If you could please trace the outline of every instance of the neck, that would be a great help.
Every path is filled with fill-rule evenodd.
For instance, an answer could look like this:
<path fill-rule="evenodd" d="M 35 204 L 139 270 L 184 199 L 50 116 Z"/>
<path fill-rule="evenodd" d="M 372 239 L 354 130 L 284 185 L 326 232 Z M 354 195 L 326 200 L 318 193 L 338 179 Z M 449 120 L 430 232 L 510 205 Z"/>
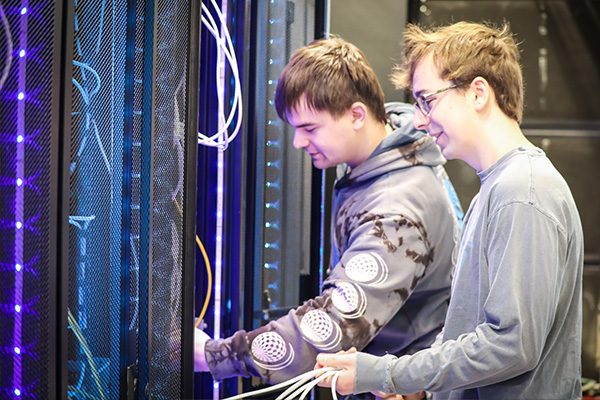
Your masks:
<path fill-rule="evenodd" d="M 362 150 L 360 160 L 355 165 L 351 165 L 351 167 L 355 167 L 368 159 L 373 152 L 388 134 L 392 132 L 392 128 L 388 125 L 379 122 L 370 120 L 370 121 L 364 124 L 359 134 L 363 137 L 361 146 Z"/>
<path fill-rule="evenodd" d="M 509 118 L 503 114 L 498 118 L 492 119 L 486 123 L 481 135 L 482 139 L 478 144 L 478 156 L 474 161 L 473 168 L 480 172 L 488 168 L 494 164 L 505 155 L 514 149 L 520 147 L 533 147 L 534 145 L 525 137 L 516 121 Z"/>

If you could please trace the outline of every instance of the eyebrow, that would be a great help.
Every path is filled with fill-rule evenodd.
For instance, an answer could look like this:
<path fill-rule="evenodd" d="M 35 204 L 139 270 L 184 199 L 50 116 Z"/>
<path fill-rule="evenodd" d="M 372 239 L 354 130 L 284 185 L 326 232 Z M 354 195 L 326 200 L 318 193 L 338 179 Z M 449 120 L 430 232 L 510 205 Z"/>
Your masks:
<path fill-rule="evenodd" d="M 313 122 L 304 122 L 306 123 L 302 123 L 296 126 L 293 127 L 296 129 L 301 128 L 305 128 L 309 126 L 316 126 L 317 124 Z"/>
<path fill-rule="evenodd" d="M 429 92 L 423 89 L 420 90 L 413 94 L 413 96 L 415 99 L 419 97 L 424 93 L 429 93 Z"/>

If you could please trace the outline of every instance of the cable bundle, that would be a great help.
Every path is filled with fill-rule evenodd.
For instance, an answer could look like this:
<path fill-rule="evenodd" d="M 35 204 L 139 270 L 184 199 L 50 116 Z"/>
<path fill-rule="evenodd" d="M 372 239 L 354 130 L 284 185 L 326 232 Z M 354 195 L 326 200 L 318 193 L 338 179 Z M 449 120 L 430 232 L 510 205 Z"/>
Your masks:
<path fill-rule="evenodd" d="M 217 147 L 223 150 L 234 140 L 240 130 L 242 119 L 242 99 L 241 86 L 235 50 L 227 25 L 225 16 L 218 6 L 215 0 L 210 1 L 217 15 L 220 24 L 220 29 L 207 6 L 202 3 L 202 10 L 201 21 L 215 39 L 220 50 L 222 51 L 229 63 L 235 84 L 233 104 L 226 121 L 222 121 L 223 125 L 215 134 L 208 136 L 198 131 L 198 143 L 210 147 Z M 234 116 L 237 111 L 238 117 L 233 133 L 229 136 L 228 128 L 232 125 Z M 221 86 L 217 91 L 220 107 L 223 103 L 223 89 Z M 221 78 L 221 71 L 217 67 L 216 72 L 217 87 Z"/>
<path fill-rule="evenodd" d="M 258 395 L 281 389 L 287 386 L 291 386 L 274 400 L 291 400 L 295 399 L 299 396 L 299 400 L 303 400 L 319 382 L 333 376 L 331 388 L 332 396 L 333 400 L 337 400 L 337 394 L 335 388 L 337 380 L 342 370 L 330 367 L 327 367 L 310 371 L 289 380 L 268 388 L 258 390 L 223 399 L 226 400 L 236 400 Z M 311 381 L 314 377 L 315 379 Z"/>

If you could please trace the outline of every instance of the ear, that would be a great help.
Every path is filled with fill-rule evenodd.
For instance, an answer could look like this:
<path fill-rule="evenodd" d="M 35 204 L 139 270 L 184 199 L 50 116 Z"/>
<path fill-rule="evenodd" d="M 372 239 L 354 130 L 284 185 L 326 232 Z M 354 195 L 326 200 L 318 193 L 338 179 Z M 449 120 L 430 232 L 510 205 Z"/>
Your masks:
<path fill-rule="evenodd" d="M 351 113 L 353 128 L 357 130 L 361 129 L 364 125 L 366 121 L 369 112 L 368 108 L 364 103 L 360 102 L 356 102 L 351 105 L 349 112 Z"/>
<path fill-rule="evenodd" d="M 495 99 L 493 90 L 485 78 L 481 77 L 476 77 L 472 82 L 470 87 L 471 91 L 470 96 L 472 96 L 472 100 L 474 103 L 476 111 L 480 111 L 491 104 Z"/>

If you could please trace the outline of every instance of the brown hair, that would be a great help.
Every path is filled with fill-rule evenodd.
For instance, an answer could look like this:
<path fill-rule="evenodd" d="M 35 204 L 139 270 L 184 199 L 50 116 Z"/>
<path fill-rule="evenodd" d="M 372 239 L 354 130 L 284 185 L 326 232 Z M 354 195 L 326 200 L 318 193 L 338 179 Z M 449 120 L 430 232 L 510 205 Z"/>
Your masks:
<path fill-rule="evenodd" d="M 384 95 L 375 73 L 362 52 L 354 45 L 334 36 L 329 38 L 317 40 L 295 52 L 279 77 L 275 97 L 275 105 L 279 116 L 282 120 L 287 121 L 287 111 L 293 110 L 304 96 L 309 107 L 318 111 L 328 111 L 336 119 L 349 109 L 354 102 L 359 101 L 364 103 L 370 110 L 378 121 L 386 124 L 387 120 L 384 103 Z"/>
<path fill-rule="evenodd" d="M 396 66 L 391 77 L 392 82 L 400 89 L 411 88 L 415 70 L 419 62 L 432 52 L 434 62 L 440 73 L 441 78 L 453 81 L 458 84 L 468 84 L 479 75 L 487 80 L 494 91 L 497 103 L 502 111 L 509 117 L 521 124 L 523 111 L 524 93 L 522 71 L 519 63 L 520 51 L 507 22 L 500 29 L 492 25 L 466 22 L 460 22 L 447 26 L 423 29 L 413 24 L 408 25 L 404 33 L 404 64 Z"/>

